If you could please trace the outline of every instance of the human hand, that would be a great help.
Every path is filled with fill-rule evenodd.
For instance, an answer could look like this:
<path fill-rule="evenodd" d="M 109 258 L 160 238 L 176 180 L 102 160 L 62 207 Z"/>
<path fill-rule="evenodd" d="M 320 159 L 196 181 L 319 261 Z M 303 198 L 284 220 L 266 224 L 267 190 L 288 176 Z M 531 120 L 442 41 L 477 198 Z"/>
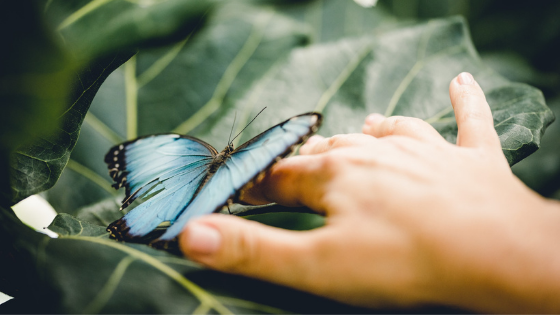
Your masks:
<path fill-rule="evenodd" d="M 469 74 L 463 73 L 450 82 L 450 94 L 458 125 L 457 146 L 447 142 L 428 124 L 416 118 L 368 116 L 362 134 L 337 135 L 330 138 L 312 137 L 300 150 L 301 155 L 283 160 L 274 165 L 262 181 L 247 192 L 246 202 L 259 203 L 277 202 L 286 205 L 304 205 L 326 215 L 326 226 L 310 231 L 286 231 L 231 216 L 210 215 L 189 223 L 180 237 L 181 248 L 188 257 L 214 269 L 262 279 L 360 306 L 377 307 L 395 306 L 408 307 L 426 304 L 446 304 L 482 311 L 521 311 L 523 306 L 533 310 L 537 307 L 560 307 L 549 300 L 558 289 L 534 301 L 527 292 L 527 285 L 551 274 L 528 266 L 542 266 L 543 261 L 550 265 L 559 258 L 543 252 L 534 253 L 535 248 L 551 242 L 549 238 L 535 232 L 536 227 L 559 230 L 551 224 L 560 222 L 555 208 L 524 186 L 512 173 L 502 152 L 499 139 L 493 127 L 492 114 L 481 89 Z"/>

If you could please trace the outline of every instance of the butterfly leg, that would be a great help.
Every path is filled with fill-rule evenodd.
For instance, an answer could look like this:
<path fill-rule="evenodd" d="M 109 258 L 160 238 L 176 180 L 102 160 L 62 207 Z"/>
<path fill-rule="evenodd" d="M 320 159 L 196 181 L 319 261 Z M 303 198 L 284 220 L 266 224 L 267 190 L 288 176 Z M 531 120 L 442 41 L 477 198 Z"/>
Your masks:
<path fill-rule="evenodd" d="M 231 215 L 232 213 L 230 209 L 230 205 L 231 206 L 233 202 L 232 199 L 228 199 L 226 204 L 229 214 Z"/>

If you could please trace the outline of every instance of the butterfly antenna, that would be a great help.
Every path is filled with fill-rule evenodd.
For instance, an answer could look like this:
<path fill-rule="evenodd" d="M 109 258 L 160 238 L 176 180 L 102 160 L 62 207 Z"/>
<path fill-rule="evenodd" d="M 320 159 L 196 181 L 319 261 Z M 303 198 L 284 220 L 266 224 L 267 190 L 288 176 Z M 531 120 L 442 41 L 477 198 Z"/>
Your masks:
<path fill-rule="evenodd" d="M 235 126 L 236 118 L 236 113 L 238 112 L 235 112 L 234 116 L 234 120 L 230 133 L 228 140 L 228 145 L 230 145 L 233 140 L 230 140 L 232 135 L 233 130 Z"/>
<path fill-rule="evenodd" d="M 264 107 L 248 124 L 231 140 L 233 142 L 250 124 L 268 107 Z"/>

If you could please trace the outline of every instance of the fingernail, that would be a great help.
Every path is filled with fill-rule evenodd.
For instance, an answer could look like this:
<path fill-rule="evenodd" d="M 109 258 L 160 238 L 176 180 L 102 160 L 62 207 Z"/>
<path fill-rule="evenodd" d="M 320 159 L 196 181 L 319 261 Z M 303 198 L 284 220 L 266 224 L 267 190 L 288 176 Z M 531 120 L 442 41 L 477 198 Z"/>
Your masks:
<path fill-rule="evenodd" d="M 222 242 L 222 238 L 220 233 L 216 229 L 204 224 L 192 223 L 187 226 L 186 232 L 187 234 L 187 248 L 190 253 L 204 254 L 208 255 L 217 252 Z"/>
<path fill-rule="evenodd" d="M 458 82 L 462 85 L 471 85 L 474 83 L 474 79 L 472 75 L 471 74 L 467 72 L 463 72 L 458 75 Z"/>
<path fill-rule="evenodd" d="M 371 125 L 375 124 L 385 119 L 385 116 L 381 114 L 377 113 L 372 113 L 366 117 L 365 122 L 366 124 Z"/>

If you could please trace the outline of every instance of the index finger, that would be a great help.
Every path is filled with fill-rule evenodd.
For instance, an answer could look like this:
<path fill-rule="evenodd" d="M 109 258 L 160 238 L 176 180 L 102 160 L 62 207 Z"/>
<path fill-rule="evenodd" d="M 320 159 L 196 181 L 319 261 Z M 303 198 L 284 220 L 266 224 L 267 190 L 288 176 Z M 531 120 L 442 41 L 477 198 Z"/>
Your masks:
<path fill-rule="evenodd" d="M 274 202 L 287 206 L 306 206 L 318 212 L 325 213 L 326 209 L 321 202 L 325 188 L 325 184 L 328 180 L 330 175 L 321 167 L 322 163 L 322 157 L 317 155 L 300 155 L 281 160 L 273 166 L 267 171 L 265 176 L 246 186 L 240 192 L 240 200 L 253 204 L 265 204 Z"/>

